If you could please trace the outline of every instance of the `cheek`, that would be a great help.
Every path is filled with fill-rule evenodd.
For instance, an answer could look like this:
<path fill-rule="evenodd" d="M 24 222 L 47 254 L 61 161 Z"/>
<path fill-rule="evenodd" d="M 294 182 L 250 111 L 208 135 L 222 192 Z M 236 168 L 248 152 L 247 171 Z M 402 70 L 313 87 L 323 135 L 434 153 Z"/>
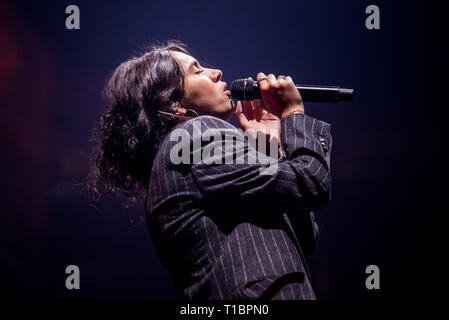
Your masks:
<path fill-rule="evenodd" d="M 198 87 L 199 91 L 206 95 L 211 96 L 209 95 L 214 94 L 216 93 L 216 89 L 213 83 L 210 81 L 205 80 L 205 81 L 200 82 Z"/>
<path fill-rule="evenodd" d="M 187 91 L 188 93 L 187 95 L 189 99 L 195 101 L 199 103 L 202 102 L 206 102 L 211 100 L 215 98 L 216 94 L 216 89 L 210 81 L 191 81 L 187 87 Z"/>

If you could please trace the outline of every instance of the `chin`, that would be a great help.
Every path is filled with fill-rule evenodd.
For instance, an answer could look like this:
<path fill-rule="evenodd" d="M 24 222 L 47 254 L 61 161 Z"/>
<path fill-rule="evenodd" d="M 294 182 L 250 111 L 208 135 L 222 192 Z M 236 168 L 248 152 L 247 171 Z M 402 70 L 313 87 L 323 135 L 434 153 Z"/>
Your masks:
<path fill-rule="evenodd" d="M 234 105 L 232 100 L 230 99 L 225 103 L 224 103 L 214 110 L 209 110 L 209 112 L 208 113 L 204 113 L 207 114 L 212 115 L 221 119 L 224 120 L 228 119 L 234 112 Z"/>

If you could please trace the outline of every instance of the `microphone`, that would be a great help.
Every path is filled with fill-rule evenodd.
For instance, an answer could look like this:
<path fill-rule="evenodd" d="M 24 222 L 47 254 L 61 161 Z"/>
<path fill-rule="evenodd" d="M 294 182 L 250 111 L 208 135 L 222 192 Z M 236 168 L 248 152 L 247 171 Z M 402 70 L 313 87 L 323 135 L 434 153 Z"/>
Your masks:
<path fill-rule="evenodd" d="M 308 102 L 328 102 L 351 101 L 353 100 L 354 90 L 352 89 L 341 88 L 338 86 L 305 85 L 300 85 L 294 84 L 299 91 L 303 101 Z M 248 100 L 261 99 L 261 95 L 259 85 L 257 81 L 246 79 L 238 79 L 231 82 L 231 95 L 234 99 L 241 100 Z"/>

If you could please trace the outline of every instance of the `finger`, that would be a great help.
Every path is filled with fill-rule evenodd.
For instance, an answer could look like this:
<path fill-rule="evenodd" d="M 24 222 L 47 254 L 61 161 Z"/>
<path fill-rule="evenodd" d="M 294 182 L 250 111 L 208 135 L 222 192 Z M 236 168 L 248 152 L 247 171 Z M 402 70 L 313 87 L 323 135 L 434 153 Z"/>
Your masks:
<path fill-rule="evenodd" d="M 278 81 L 280 85 L 283 85 L 287 83 L 285 79 L 286 79 L 286 76 L 280 75 L 277 77 L 277 81 Z"/>
<path fill-rule="evenodd" d="M 242 113 L 244 116 L 243 111 L 242 105 L 240 99 L 238 102 L 237 100 L 235 111 L 236 116 L 239 117 Z"/>
<path fill-rule="evenodd" d="M 254 101 L 252 101 L 253 106 L 254 105 L 252 117 L 257 121 L 259 121 L 263 115 L 264 113 L 264 108 L 259 104 L 254 103 Z"/>
<path fill-rule="evenodd" d="M 288 77 L 285 77 L 285 81 L 288 83 L 291 82 L 292 84 L 293 81 L 291 77 L 290 76 L 286 76 Z"/>
<path fill-rule="evenodd" d="M 248 77 L 248 80 L 253 81 L 253 78 L 252 77 Z"/>
<path fill-rule="evenodd" d="M 236 111 L 235 113 L 240 125 L 242 129 L 245 129 L 248 125 L 248 121 L 244 113 L 243 112 L 241 101 L 237 101 L 236 106 Z"/>
<path fill-rule="evenodd" d="M 254 115 L 253 104 L 252 106 L 251 101 L 244 100 L 244 107 L 246 115 L 248 120 L 250 120 L 254 119 Z"/>
<path fill-rule="evenodd" d="M 248 121 L 249 120 L 256 119 L 262 115 L 265 109 L 263 102 L 259 99 L 255 99 L 253 100 L 248 102 L 248 110 L 251 110 L 250 117 L 248 117 Z M 247 115 L 248 116 L 248 112 Z"/>
<path fill-rule="evenodd" d="M 264 108 L 264 105 L 262 100 L 260 99 L 256 99 L 252 100 L 252 101 L 255 108 Z"/>
<path fill-rule="evenodd" d="M 260 99 L 255 99 L 251 101 L 252 106 L 254 111 L 258 111 L 264 109 L 264 105 L 262 100 Z"/>
<path fill-rule="evenodd" d="M 276 78 L 273 74 L 269 74 L 267 77 L 268 82 L 271 87 L 278 88 L 279 86 L 279 84 Z"/>
<path fill-rule="evenodd" d="M 270 87 L 269 86 L 266 75 L 264 73 L 260 72 L 257 76 L 257 81 L 259 82 L 259 86 L 261 90 L 266 90 Z"/>

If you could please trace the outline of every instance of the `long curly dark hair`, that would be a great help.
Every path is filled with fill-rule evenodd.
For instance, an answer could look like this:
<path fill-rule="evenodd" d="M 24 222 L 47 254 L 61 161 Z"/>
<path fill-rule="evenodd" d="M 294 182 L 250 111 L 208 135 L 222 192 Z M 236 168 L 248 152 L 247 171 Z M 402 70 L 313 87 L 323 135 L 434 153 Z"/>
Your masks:
<path fill-rule="evenodd" d="M 184 44 L 178 41 L 170 41 L 164 44 L 153 45 L 147 52 L 121 63 L 110 76 L 104 90 L 104 95 L 108 103 L 108 107 L 101 117 L 97 128 L 93 132 L 90 140 L 89 171 L 87 178 L 87 192 L 90 199 L 96 201 L 106 194 L 113 193 L 125 200 L 125 205 L 129 206 L 145 199 L 151 172 L 152 164 L 160 144 L 165 136 L 179 123 L 190 118 L 179 116 L 168 116 L 157 111 L 169 112 L 172 104 L 181 101 L 184 95 L 184 76 L 183 69 L 170 52 L 176 51 L 191 55 Z"/>

